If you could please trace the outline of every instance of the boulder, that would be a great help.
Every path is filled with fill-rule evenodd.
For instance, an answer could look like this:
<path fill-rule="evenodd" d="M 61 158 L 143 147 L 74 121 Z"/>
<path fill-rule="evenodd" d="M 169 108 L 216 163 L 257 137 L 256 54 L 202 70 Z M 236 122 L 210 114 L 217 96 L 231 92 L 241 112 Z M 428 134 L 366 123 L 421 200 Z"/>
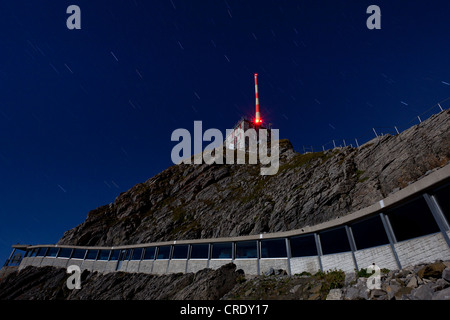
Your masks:
<path fill-rule="evenodd" d="M 442 262 L 434 262 L 436 263 L 429 264 L 422 268 L 417 272 L 417 275 L 421 278 L 437 278 L 435 279 L 441 278 L 443 272 L 446 267 L 445 266 Z"/>
<path fill-rule="evenodd" d="M 442 275 L 442 279 L 443 279 L 450 283 L 450 267 L 447 267 L 443 270 Z"/>
<path fill-rule="evenodd" d="M 402 287 L 398 285 L 394 284 L 386 286 L 386 290 L 385 288 L 389 300 L 393 299 Z"/>
<path fill-rule="evenodd" d="M 418 282 L 416 277 L 414 275 L 409 281 L 407 285 L 407 287 L 414 288 L 416 288 L 418 286 Z"/>
<path fill-rule="evenodd" d="M 430 283 L 431 284 L 426 284 L 419 287 L 415 289 L 411 292 L 412 297 L 416 300 L 431 300 L 433 296 L 434 292 L 434 291 L 432 288 L 432 284 Z"/>
<path fill-rule="evenodd" d="M 405 296 L 409 295 L 413 289 L 411 288 L 406 287 L 402 287 L 396 292 L 395 292 L 394 296 L 396 300 L 403 300 Z"/>
<path fill-rule="evenodd" d="M 371 299 L 379 299 L 383 297 L 384 296 L 386 296 L 386 292 L 384 290 L 378 289 L 374 289 L 370 291 L 370 295 Z"/>
<path fill-rule="evenodd" d="M 349 286 L 353 283 L 356 283 L 357 277 L 355 272 L 348 272 L 350 273 L 346 273 L 345 276 L 344 284 L 345 286 Z"/>
<path fill-rule="evenodd" d="M 432 297 L 432 300 L 450 300 L 450 287 L 443 290 L 435 292 Z"/>
<path fill-rule="evenodd" d="M 347 289 L 344 297 L 344 300 L 358 300 L 363 299 L 360 295 L 360 291 L 358 288 L 354 287 L 351 287 Z"/>
<path fill-rule="evenodd" d="M 343 297 L 342 290 L 340 289 L 331 289 L 328 294 L 326 300 L 342 300 L 342 295 Z"/>

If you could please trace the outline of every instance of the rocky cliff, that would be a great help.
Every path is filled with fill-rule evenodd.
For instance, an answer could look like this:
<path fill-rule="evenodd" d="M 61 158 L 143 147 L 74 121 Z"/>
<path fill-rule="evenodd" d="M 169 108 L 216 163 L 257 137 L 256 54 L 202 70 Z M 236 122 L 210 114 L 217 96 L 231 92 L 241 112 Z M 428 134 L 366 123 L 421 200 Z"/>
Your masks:
<path fill-rule="evenodd" d="M 119 195 L 114 202 L 91 211 L 84 222 L 65 233 L 58 243 L 78 245 L 103 245 L 107 246 L 144 243 L 157 241 L 234 236 L 291 230 L 333 219 L 366 207 L 417 180 L 431 170 L 444 166 L 450 160 L 450 111 L 446 110 L 396 136 L 386 135 L 372 140 L 359 148 L 344 147 L 322 152 L 298 154 L 288 140 L 280 140 L 280 165 L 278 173 L 273 176 L 261 176 L 259 165 L 174 165 L 146 181 Z"/>
<path fill-rule="evenodd" d="M 242 270 L 236 270 L 236 265 L 230 263 L 216 270 L 204 269 L 196 273 L 156 275 L 120 272 L 104 274 L 85 270 L 81 275 L 81 290 L 69 290 L 66 285 L 68 276 L 64 268 L 45 267 L 39 268 L 30 266 L 19 272 L 12 273 L 0 282 L 0 300 L 204 300 L 336 300 L 450 300 L 450 261 L 439 261 L 429 264 L 422 264 L 398 270 L 381 270 L 378 289 L 367 286 L 372 274 L 363 269 L 358 272 L 344 274 L 342 271 L 318 272 L 314 274 L 305 273 L 288 276 L 284 270 L 273 270 L 265 275 L 254 277 L 246 277 Z"/>

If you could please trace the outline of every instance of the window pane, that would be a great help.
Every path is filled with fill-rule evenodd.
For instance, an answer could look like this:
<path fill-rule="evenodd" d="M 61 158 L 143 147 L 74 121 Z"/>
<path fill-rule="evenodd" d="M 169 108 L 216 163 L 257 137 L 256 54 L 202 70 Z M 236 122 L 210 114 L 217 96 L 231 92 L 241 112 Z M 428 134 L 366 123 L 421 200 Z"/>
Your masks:
<path fill-rule="evenodd" d="M 101 260 L 108 260 L 110 252 L 110 250 L 100 250 L 100 254 L 98 259 Z"/>
<path fill-rule="evenodd" d="M 231 259 L 232 257 L 232 244 L 231 242 L 229 243 L 214 243 L 212 246 L 212 258 L 215 259 Z"/>
<path fill-rule="evenodd" d="M 81 249 L 75 249 L 73 254 L 72 257 L 73 258 L 80 259 L 84 259 L 86 251 L 87 250 Z"/>
<path fill-rule="evenodd" d="M 357 250 L 373 247 L 381 245 L 388 244 L 389 240 L 387 236 L 380 216 L 376 214 L 376 216 L 360 221 L 353 223 L 351 227 Z"/>
<path fill-rule="evenodd" d="M 161 246 L 163 247 L 159 247 L 159 249 L 157 259 L 169 259 L 170 253 L 170 246 Z"/>
<path fill-rule="evenodd" d="M 72 249 L 70 248 L 61 248 L 59 252 L 58 257 L 65 258 L 70 258 L 71 252 L 72 254 Z"/>
<path fill-rule="evenodd" d="M 237 242 L 236 245 L 236 258 L 257 258 L 257 242 L 255 241 L 245 241 L 243 242 Z"/>
<path fill-rule="evenodd" d="M 58 252 L 59 248 L 52 247 L 50 248 L 49 249 L 46 255 L 47 256 L 52 257 L 56 257 L 56 256 Z"/>
<path fill-rule="evenodd" d="M 114 261 L 118 260 L 119 255 L 120 251 L 121 250 L 112 250 L 111 257 L 110 256 L 110 261 Z"/>
<path fill-rule="evenodd" d="M 315 240 L 314 235 L 304 235 L 306 236 L 302 236 L 294 237 L 290 238 L 290 245 L 292 257 L 318 256 L 317 255 L 317 249 Z"/>
<path fill-rule="evenodd" d="M 319 233 L 322 250 L 324 255 L 326 254 L 330 254 L 342 252 L 351 251 L 351 250 L 346 231 L 344 227 L 341 227 L 336 229 L 325 231 Z"/>
<path fill-rule="evenodd" d="M 117 258 L 121 261 L 122 261 L 126 260 L 127 254 L 127 250 L 120 250 L 119 253 L 119 258 Z"/>
<path fill-rule="evenodd" d="M 155 251 L 156 247 L 147 247 L 149 248 L 145 248 L 144 259 L 145 260 L 153 260 L 155 255 Z"/>
<path fill-rule="evenodd" d="M 386 213 L 392 226 L 397 241 L 401 241 L 425 235 L 440 231 L 428 206 L 424 198 L 420 196 L 420 198 L 389 211 Z"/>
<path fill-rule="evenodd" d="M 438 203 L 449 225 L 450 225 L 450 185 L 449 185 L 435 192 L 435 196 Z"/>
<path fill-rule="evenodd" d="M 34 249 L 33 249 L 31 253 L 31 257 L 35 257 L 38 251 L 38 249 L 36 248 Z"/>
<path fill-rule="evenodd" d="M 261 257 L 264 258 L 270 258 L 287 257 L 286 244 L 285 239 L 275 239 L 271 240 L 261 240 Z"/>
<path fill-rule="evenodd" d="M 192 244 L 191 255 L 191 259 L 208 259 L 209 244 L 194 244 L 193 246 Z"/>
<path fill-rule="evenodd" d="M 93 260 L 95 260 L 96 259 L 98 254 L 98 250 L 88 250 L 88 253 L 86 259 Z"/>
<path fill-rule="evenodd" d="M 143 248 L 135 248 L 133 251 L 132 260 L 141 260 L 142 252 L 143 252 Z"/>
<path fill-rule="evenodd" d="M 188 249 L 188 245 L 176 245 L 174 247 L 172 259 L 187 259 Z"/>
<path fill-rule="evenodd" d="M 46 253 L 48 248 L 44 247 L 40 247 L 42 248 L 39 248 L 37 255 L 37 256 L 41 257 L 45 256 Z"/>
<path fill-rule="evenodd" d="M 122 260 L 129 260 L 131 255 L 131 251 L 133 250 L 129 249 L 127 250 L 123 250 L 122 253 Z"/>

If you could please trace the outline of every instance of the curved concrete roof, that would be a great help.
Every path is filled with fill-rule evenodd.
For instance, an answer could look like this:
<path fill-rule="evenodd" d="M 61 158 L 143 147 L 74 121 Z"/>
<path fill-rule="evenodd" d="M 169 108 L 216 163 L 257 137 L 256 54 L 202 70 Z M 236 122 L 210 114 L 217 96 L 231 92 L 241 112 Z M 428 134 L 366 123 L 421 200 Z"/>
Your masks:
<path fill-rule="evenodd" d="M 143 247 L 182 244 L 214 243 L 266 239 L 283 238 L 313 233 L 346 224 L 382 211 L 383 210 L 394 207 L 414 197 L 419 193 L 446 183 L 450 181 L 450 163 L 446 166 L 436 169 L 419 180 L 396 192 L 368 207 L 359 210 L 353 213 L 322 223 L 312 226 L 307 226 L 302 228 L 289 231 L 233 237 L 212 238 L 202 239 L 168 241 L 109 247 L 95 246 L 90 246 L 56 245 L 52 244 L 44 245 L 14 245 L 11 247 L 24 250 L 29 249 L 43 247 L 77 248 L 84 249 L 123 249 Z"/>

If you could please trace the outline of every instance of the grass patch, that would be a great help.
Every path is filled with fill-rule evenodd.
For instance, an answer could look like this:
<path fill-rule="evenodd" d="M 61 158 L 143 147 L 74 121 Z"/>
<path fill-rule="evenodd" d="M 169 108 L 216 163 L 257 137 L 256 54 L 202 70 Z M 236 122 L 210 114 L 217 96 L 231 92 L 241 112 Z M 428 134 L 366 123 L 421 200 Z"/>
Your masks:
<path fill-rule="evenodd" d="M 358 271 L 356 271 L 356 274 L 358 278 L 368 278 L 374 274 L 375 272 L 376 271 L 372 270 L 369 272 L 368 273 L 367 268 L 362 268 Z M 385 268 L 380 269 L 380 271 L 382 274 L 386 274 L 390 272 L 390 270 Z"/>
<path fill-rule="evenodd" d="M 356 170 L 356 177 L 358 182 L 360 183 L 365 181 L 369 179 L 369 177 L 365 177 L 361 178 L 361 176 L 366 172 L 362 170 Z"/>
<path fill-rule="evenodd" d="M 306 165 L 307 169 L 310 166 L 312 161 L 319 159 L 321 159 L 323 163 L 333 156 L 335 154 L 330 152 L 326 153 L 322 151 L 320 152 L 315 152 L 303 154 L 298 154 L 293 157 L 290 161 L 284 164 L 279 167 L 279 171 L 295 169 L 296 168 L 301 167 Z"/>
<path fill-rule="evenodd" d="M 322 297 L 326 297 L 326 296 L 331 289 L 343 288 L 345 279 L 345 275 L 344 271 L 340 270 L 332 270 L 334 271 L 321 272 L 323 271 L 319 271 L 313 276 L 322 282 L 322 286 L 320 290 L 321 295 Z"/>

